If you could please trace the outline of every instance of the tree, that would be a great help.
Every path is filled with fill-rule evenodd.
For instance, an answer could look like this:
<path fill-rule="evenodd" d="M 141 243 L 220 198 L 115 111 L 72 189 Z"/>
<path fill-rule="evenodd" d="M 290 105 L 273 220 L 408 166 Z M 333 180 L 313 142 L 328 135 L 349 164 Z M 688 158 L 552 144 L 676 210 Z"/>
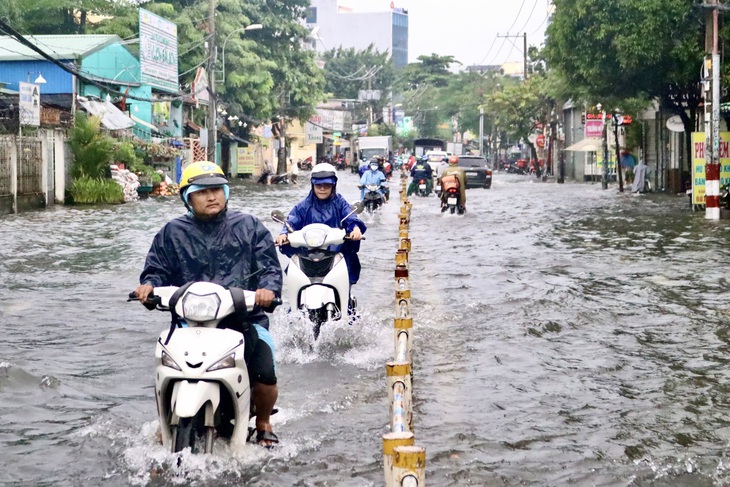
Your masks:
<path fill-rule="evenodd" d="M 114 2 L 107 0 L 4 0 L 0 5 L 0 18 L 5 19 L 19 31 L 23 32 L 49 34 L 83 34 L 87 33 L 89 15 L 108 15 L 116 11 L 119 6 L 124 6 L 130 2 L 126 0 L 121 0 Z"/>
<path fill-rule="evenodd" d="M 703 57 L 703 21 L 700 10 L 694 8 L 692 2 L 684 0 L 554 0 L 555 13 L 547 31 L 545 54 L 550 67 L 555 69 L 577 93 L 594 104 L 598 99 L 606 106 L 613 106 L 628 98 L 660 99 L 664 106 L 682 118 L 687 134 L 695 127 L 698 106 L 701 101 L 697 84 Z M 687 137 L 688 151 L 691 138 Z"/>
<path fill-rule="evenodd" d="M 496 90 L 489 95 L 485 104 L 486 110 L 491 113 L 495 120 L 496 125 L 509 137 L 513 140 L 522 140 L 530 146 L 532 158 L 537 159 L 537 152 L 533 143 L 529 141 L 529 136 L 533 134 L 538 127 L 547 122 L 552 105 L 552 101 L 547 95 L 544 88 L 545 77 L 535 76 L 520 84 L 508 85 L 501 90 Z"/>

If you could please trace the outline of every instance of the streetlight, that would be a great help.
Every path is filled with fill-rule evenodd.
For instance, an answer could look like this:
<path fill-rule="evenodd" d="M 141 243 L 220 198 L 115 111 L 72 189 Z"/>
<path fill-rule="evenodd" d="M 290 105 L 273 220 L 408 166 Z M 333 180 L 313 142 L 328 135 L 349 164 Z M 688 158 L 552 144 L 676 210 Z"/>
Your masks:
<path fill-rule="evenodd" d="M 228 34 L 225 39 L 223 44 L 222 51 L 222 59 L 223 67 L 222 72 L 221 83 L 224 84 L 225 82 L 225 48 L 228 41 L 232 35 L 236 33 L 254 30 L 258 30 L 263 28 L 263 24 L 252 24 L 246 27 L 237 29 Z"/>

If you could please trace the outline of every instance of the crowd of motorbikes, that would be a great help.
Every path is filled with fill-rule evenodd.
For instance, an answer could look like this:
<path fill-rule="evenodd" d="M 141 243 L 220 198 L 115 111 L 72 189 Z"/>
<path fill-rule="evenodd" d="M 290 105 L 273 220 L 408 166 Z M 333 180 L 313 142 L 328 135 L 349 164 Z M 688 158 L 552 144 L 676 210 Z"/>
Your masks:
<path fill-rule="evenodd" d="M 161 443 L 167 451 L 175 454 L 189 448 L 192 453 L 212 453 L 217 438 L 225 440 L 232 446 L 248 443 L 255 429 L 248 426 L 257 413 L 252 405 L 252 391 L 244 355 L 246 344 L 242 334 L 234 330 L 217 327 L 222 320 L 231 315 L 243 316 L 255 310 L 255 291 L 224 287 L 210 282 L 194 282 L 181 287 L 169 286 L 155 288 L 150 300 L 156 309 L 171 314 L 170 326 L 160 333 L 155 350 L 155 390 Z M 292 313 L 300 313 L 311 323 L 313 340 L 317 340 L 322 327 L 329 323 L 348 319 L 347 307 L 353 301 L 346 260 L 340 252 L 330 250 L 331 246 L 341 245 L 348 237 L 341 223 L 337 229 L 316 222 L 296 231 L 289 227 L 287 245 L 303 250 L 291 257 L 284 274 L 286 301 Z M 350 215 L 366 211 L 377 212 L 386 200 L 383 191 L 388 186 L 365 187 L 363 200 L 352 205 Z M 271 220 L 287 226 L 286 216 L 278 209 L 271 212 Z M 430 196 L 426 180 L 418 180 L 418 196 Z M 385 175 L 392 176 L 394 163 L 380 160 Z M 311 168 L 311 160 L 297 161 L 300 169 Z M 447 192 L 445 200 L 456 207 L 456 196 Z M 128 300 L 136 300 L 135 293 L 131 293 Z M 281 299 L 276 299 L 274 307 L 282 303 Z M 439 193 L 441 189 L 438 183 L 434 189 Z"/>

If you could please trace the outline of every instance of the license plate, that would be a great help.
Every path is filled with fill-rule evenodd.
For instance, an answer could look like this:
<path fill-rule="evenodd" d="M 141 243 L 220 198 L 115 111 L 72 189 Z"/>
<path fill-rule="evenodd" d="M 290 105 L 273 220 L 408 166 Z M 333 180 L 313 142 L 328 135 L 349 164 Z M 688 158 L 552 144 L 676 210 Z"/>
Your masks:
<path fill-rule="evenodd" d="M 426 189 L 426 184 L 420 184 L 419 187 L 419 189 Z"/>
<path fill-rule="evenodd" d="M 447 198 L 447 203 L 450 205 L 456 205 L 457 203 L 457 198 L 455 197 L 451 197 Z"/>
<path fill-rule="evenodd" d="M 465 175 L 468 176 L 476 176 L 479 174 L 476 172 L 465 172 Z"/>
<path fill-rule="evenodd" d="M 437 191 L 437 192 L 441 190 L 441 186 L 440 185 L 436 185 L 435 187 L 435 191 Z"/>

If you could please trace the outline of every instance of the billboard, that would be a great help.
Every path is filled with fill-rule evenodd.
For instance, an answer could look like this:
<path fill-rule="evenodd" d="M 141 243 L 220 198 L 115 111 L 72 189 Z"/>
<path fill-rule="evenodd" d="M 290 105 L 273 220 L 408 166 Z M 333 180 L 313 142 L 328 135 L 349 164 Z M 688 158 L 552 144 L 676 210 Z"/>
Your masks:
<path fill-rule="evenodd" d="M 19 102 L 19 110 L 20 124 L 22 125 L 35 126 L 40 126 L 40 89 L 39 85 L 23 82 L 19 82 L 19 93 L 20 97 Z"/>
<path fill-rule="evenodd" d="M 177 28 L 175 24 L 151 12 L 139 8 L 139 29 L 141 82 L 158 89 L 178 93 L 178 59 Z"/>

